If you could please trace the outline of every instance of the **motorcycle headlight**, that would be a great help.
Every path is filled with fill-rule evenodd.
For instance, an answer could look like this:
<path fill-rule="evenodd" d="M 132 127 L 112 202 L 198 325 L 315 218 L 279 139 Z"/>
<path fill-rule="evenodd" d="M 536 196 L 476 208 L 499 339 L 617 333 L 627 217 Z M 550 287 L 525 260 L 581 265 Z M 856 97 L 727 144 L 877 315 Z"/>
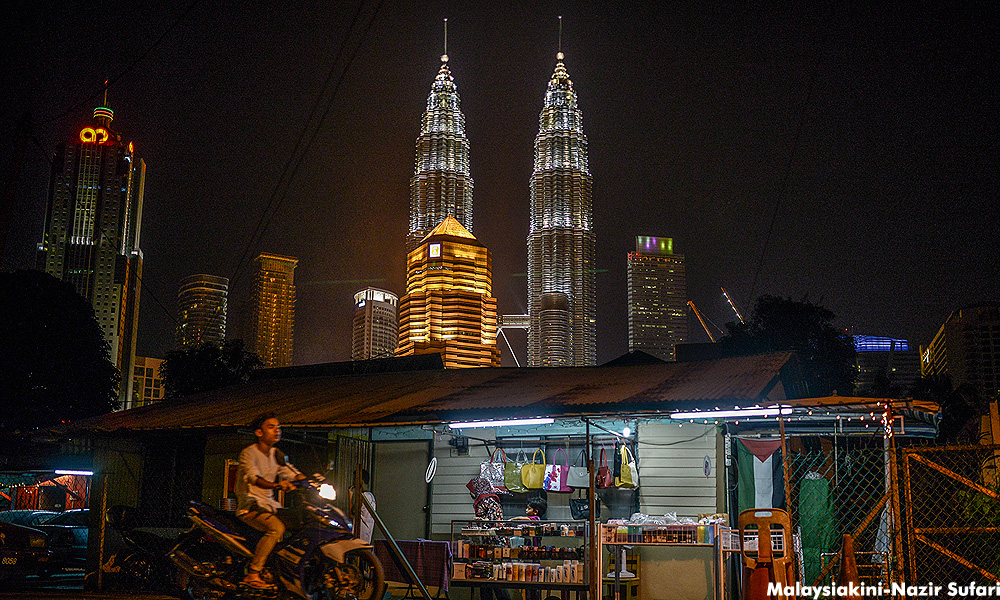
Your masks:
<path fill-rule="evenodd" d="M 335 489 L 332 485 L 324 483 L 320 486 L 319 493 L 320 497 L 331 501 L 335 500 L 337 495 Z"/>

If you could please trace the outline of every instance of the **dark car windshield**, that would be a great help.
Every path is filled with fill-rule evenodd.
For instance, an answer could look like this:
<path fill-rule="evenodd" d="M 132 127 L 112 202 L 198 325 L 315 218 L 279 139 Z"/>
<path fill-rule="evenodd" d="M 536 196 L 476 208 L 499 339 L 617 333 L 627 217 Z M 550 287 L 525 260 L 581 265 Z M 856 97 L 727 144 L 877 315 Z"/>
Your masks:
<path fill-rule="evenodd" d="M 66 525 L 83 526 L 88 525 L 88 518 L 87 511 L 70 511 L 58 514 L 44 523 L 47 525 Z"/>

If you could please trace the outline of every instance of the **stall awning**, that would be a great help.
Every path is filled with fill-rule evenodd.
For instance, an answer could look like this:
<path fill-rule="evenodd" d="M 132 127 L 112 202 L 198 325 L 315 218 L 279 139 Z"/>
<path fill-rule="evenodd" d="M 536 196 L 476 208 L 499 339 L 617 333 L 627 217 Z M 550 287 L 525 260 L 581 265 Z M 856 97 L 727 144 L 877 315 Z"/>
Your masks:
<path fill-rule="evenodd" d="M 264 410 L 278 413 L 286 427 L 335 427 L 441 423 L 455 420 L 488 419 L 500 416 L 545 416 L 564 417 L 666 412 L 715 404 L 770 403 L 786 401 L 785 390 L 798 382 L 797 362 L 789 352 L 701 361 L 602 367 L 438 369 L 354 373 L 332 364 L 326 376 L 321 365 L 280 370 L 279 377 L 257 379 L 246 384 L 215 390 L 177 401 L 167 401 L 80 421 L 59 429 L 63 432 L 239 427 L 244 426 Z"/>

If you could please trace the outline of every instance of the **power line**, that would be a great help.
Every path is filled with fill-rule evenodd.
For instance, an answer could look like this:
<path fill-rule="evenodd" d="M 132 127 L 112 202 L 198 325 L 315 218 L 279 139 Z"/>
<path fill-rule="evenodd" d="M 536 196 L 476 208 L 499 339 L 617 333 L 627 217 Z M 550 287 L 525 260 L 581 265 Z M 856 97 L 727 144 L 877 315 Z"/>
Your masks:
<path fill-rule="evenodd" d="M 201 0 L 193 0 L 185 9 L 161 34 L 145 51 L 138 56 L 123 70 L 113 77 L 108 79 L 103 88 L 97 91 L 75 104 L 59 115 L 39 123 L 40 126 L 64 119 L 77 111 L 82 107 L 91 103 L 109 87 L 115 84 L 129 73 L 159 45 L 172 30 L 174 30 Z"/>
<path fill-rule="evenodd" d="M 357 54 L 358 50 L 370 31 L 385 1 L 381 0 L 376 6 L 369 21 L 342 70 L 330 94 L 325 108 L 317 123 L 313 132 L 308 141 L 302 145 L 314 117 L 324 96 L 322 91 L 317 97 L 294 147 L 289 155 L 284 167 L 254 230 L 248 239 L 243 253 L 236 266 L 230 279 L 230 286 L 235 287 L 254 245 L 263 237 L 286 197 L 292 181 L 322 127 L 324 121 L 333 105 L 333 101 Z M 353 32 L 363 10 L 364 2 L 361 1 L 323 84 L 324 92 L 336 72 L 336 68 L 346 51 Z"/>
<path fill-rule="evenodd" d="M 781 206 L 782 200 L 787 190 L 791 167 L 795 158 L 805 121 L 807 110 L 811 102 L 815 86 L 815 82 L 822 60 L 824 43 L 828 36 L 834 12 L 834 5 L 831 4 L 831 9 L 826 22 L 821 29 L 822 33 L 817 41 L 814 51 L 814 63 L 808 84 L 806 97 L 801 109 L 800 116 L 792 142 L 776 199 L 774 209 L 760 254 L 758 259 L 748 297 L 752 303 L 759 276 Z"/>

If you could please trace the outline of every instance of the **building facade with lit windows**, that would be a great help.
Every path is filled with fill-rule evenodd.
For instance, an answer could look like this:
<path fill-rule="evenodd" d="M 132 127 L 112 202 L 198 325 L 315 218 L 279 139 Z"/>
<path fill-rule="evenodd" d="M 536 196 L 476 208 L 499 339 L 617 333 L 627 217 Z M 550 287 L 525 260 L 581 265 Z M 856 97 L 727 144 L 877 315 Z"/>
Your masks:
<path fill-rule="evenodd" d="M 94 109 L 93 122 L 78 129 L 73 139 L 59 144 L 52 158 L 50 184 L 42 239 L 37 250 L 37 268 L 74 286 L 91 304 L 117 367 L 123 375 L 119 388 L 119 399 L 125 406 L 132 397 L 130 373 L 134 362 L 142 270 L 142 252 L 139 248 L 145 171 L 145 163 L 136 157 L 134 144 L 112 129 L 113 111 L 105 106 Z"/>
<path fill-rule="evenodd" d="M 448 57 L 444 54 L 441 67 L 433 82 L 422 119 L 421 132 L 416 142 L 414 175 L 411 180 L 410 217 L 406 246 L 407 253 L 412 250 L 447 216 L 453 216 L 470 233 L 473 229 L 473 182 L 469 167 L 469 142 L 465 133 L 465 121 L 455 83 L 447 63 Z"/>
<path fill-rule="evenodd" d="M 385 290 L 369 287 L 354 294 L 355 310 L 352 331 L 352 360 L 365 360 L 390 357 L 394 356 L 399 341 L 398 320 L 398 296 Z"/>
<path fill-rule="evenodd" d="M 183 279 L 179 285 L 178 298 L 178 325 L 176 331 L 176 347 L 181 348 L 193 348 L 205 343 L 221 345 L 225 342 L 226 330 L 228 290 L 229 278 L 203 274 L 195 274 Z"/>
<path fill-rule="evenodd" d="M 867 394 L 877 390 L 882 377 L 886 378 L 882 382 L 897 387 L 900 392 L 907 393 L 921 376 L 920 361 L 918 350 L 906 340 L 883 336 L 861 335 L 853 335 L 856 353 L 857 377 L 855 383 L 855 394 Z"/>
<path fill-rule="evenodd" d="M 646 236 L 637 236 L 635 251 L 628 254 L 627 265 L 628 295 L 628 329 L 629 351 L 641 351 L 666 361 L 676 360 L 675 345 L 688 342 L 686 275 L 684 256 L 673 252 L 673 238 Z"/>
<path fill-rule="evenodd" d="M 398 356 L 432 353 L 439 353 L 446 368 L 458 368 L 500 366 L 500 353 L 497 344 L 498 315 L 496 298 L 492 297 L 491 256 L 487 248 L 483 245 L 455 219 L 449 215 L 407 255 L 407 292 L 400 300 L 400 316 Z"/>
<path fill-rule="evenodd" d="M 975 387 L 983 399 L 992 400 L 1000 396 L 1000 302 L 984 302 L 961 308 L 951 313 L 928 346 L 920 346 L 921 374 L 925 376 L 948 374 L 955 388 L 967 383 Z"/>
<path fill-rule="evenodd" d="M 162 400 L 165 394 L 165 388 L 159 370 L 164 359 L 136 356 L 133 371 L 133 382 L 131 403 L 123 408 L 132 408 L 145 405 Z"/>
<path fill-rule="evenodd" d="M 296 295 L 296 289 L 294 283 L 294 271 L 298 262 L 297 258 L 266 253 L 262 253 L 255 259 L 256 271 L 254 282 L 251 322 L 251 336 L 254 350 L 266 368 L 290 366 L 292 362 L 294 339 L 294 322 Z"/>
<path fill-rule="evenodd" d="M 588 167 L 587 139 L 583 132 L 582 119 L 573 85 L 564 66 L 561 51 L 554 72 L 548 83 L 534 146 L 534 168 L 530 184 L 530 227 L 527 242 L 528 264 L 527 272 L 529 319 L 528 338 L 528 366 L 586 366 L 596 364 L 596 301 L 594 276 L 595 238 L 592 221 L 592 180 Z"/>

